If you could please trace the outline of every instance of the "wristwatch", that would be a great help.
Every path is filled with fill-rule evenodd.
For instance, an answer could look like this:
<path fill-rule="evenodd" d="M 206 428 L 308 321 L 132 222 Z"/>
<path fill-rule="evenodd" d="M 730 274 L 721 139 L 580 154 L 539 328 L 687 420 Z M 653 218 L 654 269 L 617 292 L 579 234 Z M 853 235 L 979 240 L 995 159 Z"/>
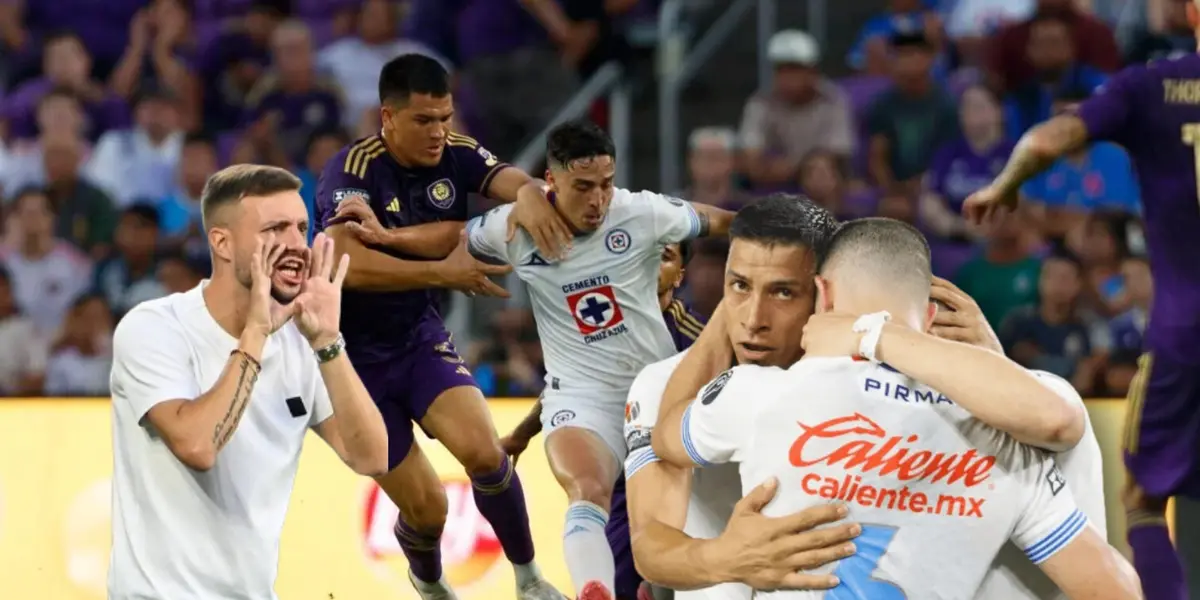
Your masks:
<path fill-rule="evenodd" d="M 333 360 L 343 353 L 346 345 L 343 335 L 339 333 L 336 339 L 330 344 L 314 351 L 318 362 L 322 364 Z"/>

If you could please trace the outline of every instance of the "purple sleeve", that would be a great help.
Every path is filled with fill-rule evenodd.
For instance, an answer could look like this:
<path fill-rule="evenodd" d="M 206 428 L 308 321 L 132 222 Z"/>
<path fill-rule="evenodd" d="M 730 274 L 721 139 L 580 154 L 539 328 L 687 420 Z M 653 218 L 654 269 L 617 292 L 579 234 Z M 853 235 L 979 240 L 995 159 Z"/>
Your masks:
<path fill-rule="evenodd" d="M 336 212 L 337 205 L 342 199 L 360 194 L 368 204 L 373 204 L 366 180 L 348 172 L 346 167 L 348 163 L 347 156 L 351 149 L 347 147 L 327 162 L 319 178 L 314 203 L 314 217 L 316 221 L 312 226 L 319 232 L 336 223 L 331 222 Z"/>
<path fill-rule="evenodd" d="M 1109 141 L 1121 143 L 1126 131 L 1131 107 L 1135 103 L 1133 96 L 1135 75 L 1139 72 L 1140 68 L 1124 70 L 1095 91 L 1096 92 L 1079 106 L 1078 115 L 1085 125 L 1090 141 Z"/>
<path fill-rule="evenodd" d="M 482 146 L 475 143 L 461 145 L 457 142 L 446 147 L 453 153 L 462 179 L 462 183 L 471 192 L 487 196 L 488 188 L 496 174 L 509 166 Z"/>

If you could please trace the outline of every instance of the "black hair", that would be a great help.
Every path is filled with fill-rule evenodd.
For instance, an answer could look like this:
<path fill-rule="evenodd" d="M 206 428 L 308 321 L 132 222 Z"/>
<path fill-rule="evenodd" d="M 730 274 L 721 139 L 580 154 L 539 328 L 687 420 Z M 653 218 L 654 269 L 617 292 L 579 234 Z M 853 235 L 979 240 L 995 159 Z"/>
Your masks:
<path fill-rule="evenodd" d="M 159 212 L 156 206 L 148 202 L 138 202 L 122 210 L 122 217 L 128 216 L 138 221 L 140 225 L 153 227 L 157 228 L 159 223 Z"/>
<path fill-rule="evenodd" d="M 331 125 L 327 125 L 316 128 L 312 131 L 306 139 L 304 149 L 304 155 L 306 156 L 312 151 L 312 147 L 320 140 L 327 137 L 331 137 L 339 141 L 342 146 L 347 145 L 351 140 L 345 130 L 340 127 Z"/>
<path fill-rule="evenodd" d="M 1059 247 L 1052 250 L 1045 258 L 1043 262 L 1056 261 L 1065 262 L 1072 266 L 1078 275 L 1082 276 L 1084 272 L 1084 266 L 1082 260 L 1072 252 L 1064 247 Z"/>
<path fill-rule="evenodd" d="M 614 142 L 607 132 L 588 119 L 577 119 L 565 122 L 554 127 L 548 134 L 546 145 L 546 162 L 553 167 L 566 167 L 572 162 L 580 159 L 607 156 L 615 161 L 617 157 Z"/>
<path fill-rule="evenodd" d="M 61 29 L 47 34 L 43 39 L 41 48 L 45 49 L 54 44 L 62 41 L 73 40 L 77 42 L 87 50 L 82 38 L 79 34 L 72 30 L 65 29 Z"/>
<path fill-rule="evenodd" d="M 834 235 L 841 225 L 831 212 L 802 195 L 783 193 L 776 193 L 756 201 L 739 210 L 730 224 L 729 234 L 730 240 L 741 240 L 770 245 L 803 247 L 813 250 L 819 261 L 824 256 Z"/>
<path fill-rule="evenodd" d="M 894 49 L 909 48 L 933 51 L 933 46 L 924 31 L 918 29 L 909 31 L 899 31 L 893 34 L 889 40 L 890 46 Z"/>
<path fill-rule="evenodd" d="M 450 80 L 449 73 L 437 60 L 421 54 L 411 53 L 398 56 L 385 64 L 380 73 L 378 88 L 380 104 L 388 105 L 406 102 L 412 94 L 422 94 L 440 98 L 450 94 Z"/>
<path fill-rule="evenodd" d="M 682 267 L 686 267 L 693 255 L 693 244 L 691 240 L 684 240 L 678 243 Z"/>
<path fill-rule="evenodd" d="M 5 212 L 9 215 L 19 209 L 21 204 L 29 197 L 41 197 L 46 199 L 46 204 L 51 213 L 57 214 L 58 212 L 53 202 L 50 198 L 49 192 L 45 187 L 33 185 L 28 185 L 17 190 L 9 199 L 8 205 Z"/>
<path fill-rule="evenodd" d="M 285 169 L 273 166 L 246 164 L 238 164 L 225 168 L 210 176 L 206 182 L 201 197 L 202 218 L 205 231 L 216 225 L 216 213 L 223 207 L 237 203 L 247 196 L 264 196 L 282 192 L 300 190 L 302 185 L 301 180 Z"/>

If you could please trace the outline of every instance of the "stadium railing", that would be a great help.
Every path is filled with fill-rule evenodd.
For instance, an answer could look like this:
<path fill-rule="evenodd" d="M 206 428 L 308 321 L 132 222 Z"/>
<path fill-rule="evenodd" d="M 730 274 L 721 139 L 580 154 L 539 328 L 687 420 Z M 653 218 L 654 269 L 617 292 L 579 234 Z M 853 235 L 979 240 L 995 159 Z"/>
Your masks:
<path fill-rule="evenodd" d="M 106 399 L 6 399 L 0 403 L 0 569 L 5 575 L 0 597 L 66 600 L 103 600 L 111 534 L 111 478 L 113 466 L 110 406 Z M 282 599 L 342 599 L 411 600 L 405 564 L 392 532 L 396 509 L 371 480 L 354 475 L 319 438 L 311 434 L 304 447 L 289 512 L 284 526 L 277 592 Z M 436 442 L 418 437 L 446 488 L 449 512 L 442 548 L 448 577 L 464 600 L 505 598 L 512 596 L 512 572 L 488 523 L 476 511 L 471 486 L 454 458 Z M 569 578 L 560 551 L 565 498 L 549 471 L 540 439 L 534 441 L 518 462 L 541 568 L 560 589 L 568 589 Z M 1103 452 L 1109 539 L 1123 549 L 1124 512 L 1119 507 L 1119 489 L 1123 480 L 1120 445 L 1124 408 L 1123 400 L 1090 400 L 1087 407 Z M 507 432 L 528 412 L 532 399 L 499 399 L 489 402 L 498 430 Z"/>

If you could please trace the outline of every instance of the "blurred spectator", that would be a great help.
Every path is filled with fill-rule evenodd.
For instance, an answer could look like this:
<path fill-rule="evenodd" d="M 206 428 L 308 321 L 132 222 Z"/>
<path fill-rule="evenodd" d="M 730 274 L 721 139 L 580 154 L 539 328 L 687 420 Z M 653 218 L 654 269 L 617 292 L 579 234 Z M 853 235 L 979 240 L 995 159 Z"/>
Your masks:
<path fill-rule="evenodd" d="M 96 260 L 105 257 L 110 249 L 117 218 L 117 213 L 111 199 L 101 190 L 83 178 L 80 171 L 82 155 L 85 150 L 82 141 L 69 139 L 48 139 L 43 142 L 44 166 L 46 177 L 46 189 L 57 216 L 56 232 L 60 237 L 74 243 Z"/>
<path fill-rule="evenodd" d="M 1014 89 L 1006 98 L 1006 123 L 1010 138 L 1017 139 L 1029 128 L 1050 118 L 1054 111 L 1056 101 L 1062 98 L 1081 98 L 1089 96 L 1095 89 L 1104 83 L 1106 76 L 1096 68 L 1076 62 L 1067 21 L 1060 17 L 1042 14 L 1029 22 L 1028 60 L 1032 70 L 1031 78 Z"/>
<path fill-rule="evenodd" d="M 572 22 L 556 0 L 466 0 L 455 2 L 440 0 L 413 0 L 409 17 L 405 23 L 407 37 L 426 45 L 453 61 L 459 68 L 464 84 L 468 86 L 481 122 L 487 129 L 477 134 L 502 160 L 514 156 L 525 141 L 547 124 L 576 89 L 576 78 L 567 65 L 577 64 L 594 44 L 595 34 L 587 24 Z"/>
<path fill-rule="evenodd" d="M 68 31 L 80 39 L 80 45 L 88 48 L 95 58 L 96 76 L 104 79 L 110 73 L 128 43 L 128 25 L 136 13 L 144 4 L 146 0 L 110 0 L 102 2 L 82 2 L 78 0 L 16 0 L 24 9 L 24 23 L 35 36 L 41 32 Z"/>
<path fill-rule="evenodd" d="M 736 210 L 751 200 L 750 196 L 735 186 L 736 135 L 730 128 L 710 127 L 694 129 L 689 138 L 688 166 L 691 186 L 678 194 L 690 201 L 717 206 L 731 210 Z"/>
<path fill-rule="evenodd" d="M 960 99 L 959 112 L 961 135 L 955 140 L 939 147 L 934 153 L 920 203 L 921 220 L 926 230 L 936 237 L 946 240 L 959 240 L 966 244 L 968 236 L 967 224 L 961 215 L 963 202 L 972 193 L 991 183 L 1003 168 L 1013 148 L 1012 142 L 1005 137 L 1000 106 L 993 94 L 984 86 L 974 86 L 966 90 Z"/>
<path fill-rule="evenodd" d="M 203 112 L 205 125 L 217 131 L 229 130 L 241 124 L 246 110 L 246 99 L 254 86 L 271 62 L 270 39 L 283 17 L 278 0 L 252 0 L 244 17 L 232 21 L 202 53 L 200 59 L 200 76 L 203 83 Z"/>
<path fill-rule="evenodd" d="M 921 0 L 888 0 L 886 12 L 871 18 L 863 25 L 847 58 L 848 65 L 854 70 L 876 75 L 887 74 L 889 58 L 889 40 L 897 34 L 911 34 L 924 31 L 935 51 L 940 54 L 943 34 L 941 19 L 938 13 Z"/>
<path fill-rule="evenodd" d="M 866 216 L 860 207 L 851 205 L 848 190 L 848 184 L 842 161 L 835 155 L 827 151 L 818 150 L 809 154 L 801 164 L 798 184 L 801 191 L 813 201 L 831 212 L 840 219 L 845 220 Z"/>
<path fill-rule="evenodd" d="M 399 38 L 397 4 L 394 0 L 364 0 L 357 15 L 357 35 L 337 40 L 320 51 L 317 60 L 322 71 L 330 75 L 345 96 L 346 103 L 342 123 L 348 129 L 354 129 L 366 111 L 377 112 L 379 107 L 378 84 L 379 74 L 387 61 L 402 54 L 419 53 L 439 60 L 449 71 L 452 67 L 448 61 L 429 48 L 417 42 Z"/>
<path fill-rule="evenodd" d="M 37 395 L 41 393 L 47 358 L 47 350 L 43 337 L 39 335 L 34 322 L 20 311 L 14 296 L 13 284 L 6 269 L 0 269 L 0 395 L 5 396 Z"/>
<path fill-rule="evenodd" d="M 976 300 L 990 325 L 997 330 L 1007 314 L 1017 307 L 1036 303 L 1041 261 L 1036 253 L 1038 241 L 1035 232 L 1031 229 L 1027 211 L 1019 207 L 1015 212 L 1000 217 L 987 234 L 987 241 L 982 253 L 965 264 L 959 271 L 954 280 L 962 290 Z"/>
<path fill-rule="evenodd" d="M 111 346 L 114 321 L 110 308 L 102 296 L 88 295 L 78 299 L 71 308 L 59 336 L 52 345 L 47 365 L 45 383 L 45 394 L 55 396 L 104 396 L 109 394 L 109 377 L 111 369 Z"/>
<path fill-rule="evenodd" d="M 1167 0 L 1162 3 L 1164 10 L 1163 14 L 1164 24 L 1163 31 L 1142 30 L 1137 33 L 1130 46 L 1126 59 L 1129 63 L 1143 64 L 1154 60 L 1188 55 L 1196 52 L 1197 42 L 1193 28 L 1188 22 L 1186 8 L 1191 0 Z"/>
<path fill-rule="evenodd" d="M 1116 213 L 1102 212 L 1090 214 L 1080 230 L 1081 234 L 1067 243 L 1079 254 L 1084 270 L 1085 298 L 1095 311 L 1104 316 L 1112 316 L 1124 311 L 1128 307 L 1124 303 L 1125 295 L 1125 284 L 1122 271 L 1123 260 L 1130 255 L 1126 239 L 1127 217 Z"/>
<path fill-rule="evenodd" d="M 168 194 L 173 187 L 184 139 L 177 102 L 174 97 L 162 91 L 149 90 L 139 95 L 134 106 L 134 128 L 113 130 L 103 134 L 84 172 L 89 179 L 113 198 L 118 207 L 127 206 L 136 199 L 147 198 L 158 199 Z"/>
<path fill-rule="evenodd" d="M 110 88 L 131 102 L 141 90 L 157 88 L 167 91 L 180 101 L 179 107 L 182 123 L 189 128 L 200 124 L 201 94 L 198 78 L 194 72 L 198 51 L 191 6 L 187 0 L 152 0 L 149 6 L 138 11 L 129 25 L 130 41 L 110 79 Z"/>
<path fill-rule="evenodd" d="M 544 366 L 542 362 L 542 351 L 532 313 L 528 310 L 509 308 L 494 314 L 491 326 L 491 335 L 486 336 L 484 344 L 472 350 L 474 367 L 472 371 L 480 385 L 481 391 L 488 397 L 512 397 L 537 396 L 544 386 Z"/>
<path fill-rule="evenodd" d="M 96 266 L 93 288 L 93 292 L 104 297 L 112 311 L 119 317 L 141 302 L 161 297 L 167 293 L 157 280 L 156 252 L 159 240 L 158 213 L 154 206 L 146 204 L 134 204 L 123 212 L 118 224 L 115 237 L 115 254 Z"/>
<path fill-rule="evenodd" d="M 739 136 L 745 171 L 756 186 L 768 188 L 794 184 L 801 161 L 813 150 L 826 149 L 846 159 L 854 152 L 855 132 L 849 101 L 838 86 L 822 77 L 817 67 L 820 60 L 819 49 L 814 38 L 806 32 L 795 30 L 777 32 L 771 39 L 768 48 L 768 57 L 775 66 L 772 90 L 751 96 L 744 107 Z"/>
<path fill-rule="evenodd" d="M 916 226 L 917 222 L 917 199 L 913 191 L 908 188 L 894 188 L 886 191 L 880 196 L 877 208 L 877 216 L 901 221 Z"/>
<path fill-rule="evenodd" d="M 310 221 L 309 234 L 310 243 L 317 228 L 315 224 L 315 198 L 318 179 L 325 164 L 345 146 L 349 144 L 351 140 L 340 128 L 330 128 L 315 131 L 306 144 L 304 164 L 296 170 L 296 174 L 302 181 L 301 194 L 307 207 Z"/>
<path fill-rule="evenodd" d="M 339 90 L 320 76 L 316 69 L 313 42 L 308 26 L 302 22 L 293 20 L 281 24 L 274 32 L 272 42 L 273 69 L 256 86 L 250 97 L 247 120 L 250 124 L 245 140 L 254 151 L 254 161 L 242 156 L 234 162 L 261 162 L 286 167 L 302 161 L 306 139 L 317 129 L 338 126 L 341 122 L 341 100 Z"/>
<path fill-rule="evenodd" d="M 189 134 L 184 141 L 173 190 L 162 198 L 157 205 L 160 234 L 165 238 L 168 245 L 177 246 L 188 244 L 189 239 L 199 242 L 203 248 L 208 248 L 202 231 L 200 199 L 207 179 L 219 169 L 214 141 L 209 137 L 199 134 Z"/>
<path fill-rule="evenodd" d="M 4 116 L 9 122 L 11 136 L 26 139 L 35 137 L 38 133 L 37 111 L 41 98 L 54 89 L 62 89 L 73 93 L 81 102 L 87 117 L 85 121 L 85 136 L 94 142 L 105 130 L 124 126 L 128 121 L 128 111 L 123 100 L 109 91 L 100 83 L 92 78 L 92 62 L 88 50 L 76 34 L 68 32 L 52 35 L 45 40 L 43 51 L 43 77 L 24 83 L 5 100 Z"/>
<path fill-rule="evenodd" d="M 170 294 L 187 292 L 201 283 L 205 269 L 195 261 L 189 259 L 181 254 L 170 254 L 162 256 L 158 262 L 157 279 L 166 293 Z"/>
<path fill-rule="evenodd" d="M 1122 304 L 1128 306 L 1127 310 L 1113 318 L 1110 323 L 1110 337 L 1113 353 L 1127 352 L 1135 355 L 1143 349 L 1144 334 L 1153 297 L 1153 284 L 1149 264 L 1144 256 L 1127 257 L 1122 263 L 1121 272 L 1125 284 Z"/>
<path fill-rule="evenodd" d="M 893 86 L 874 102 L 870 109 L 867 126 L 870 136 L 869 170 L 874 182 L 886 191 L 902 186 L 906 194 L 916 192 L 922 176 L 929 165 L 934 149 L 958 135 L 958 111 L 954 101 L 934 80 L 931 73 L 934 56 L 929 40 L 922 33 L 895 35 L 891 41 L 894 54 L 892 68 Z"/>
<path fill-rule="evenodd" d="M 592 0 L 559 0 L 562 4 L 565 14 L 572 22 L 575 29 L 575 35 L 582 36 L 589 44 L 578 44 L 566 58 L 581 79 L 586 79 L 607 62 L 613 60 L 624 62 L 628 59 L 630 49 L 623 34 L 617 31 L 617 21 L 636 6 L 638 0 L 607 0 L 603 2 Z"/>
<path fill-rule="evenodd" d="M 1082 288 L 1081 265 L 1073 256 L 1057 254 L 1045 259 L 1039 278 L 1037 304 L 1017 308 L 1006 317 L 998 333 L 1007 355 L 1026 367 L 1050 372 L 1072 381 L 1079 390 L 1091 390 L 1101 362 L 1099 355 L 1094 355 L 1087 325 L 1079 311 Z"/>
<path fill-rule="evenodd" d="M 84 135 L 86 128 L 86 117 L 76 96 L 65 89 L 55 89 L 47 93 L 39 100 L 36 114 L 39 133 L 37 139 L 18 142 L 9 156 L 0 179 L 0 185 L 7 197 L 23 188 L 31 186 L 44 186 L 46 182 L 44 147 L 46 140 L 68 140 L 80 145 L 85 156 L 85 161 L 90 159 L 90 149 Z"/>
<path fill-rule="evenodd" d="M 69 243 L 55 236 L 55 216 L 51 202 L 43 191 L 31 188 L 18 193 L 11 206 L 11 212 L 6 220 L 6 240 L 0 251 L 0 262 L 7 266 L 17 305 L 22 313 L 32 320 L 40 335 L 47 338 L 56 334 L 72 303 L 87 289 L 92 277 L 92 266 L 85 256 Z"/>
<path fill-rule="evenodd" d="M 1003 27 L 998 34 L 991 39 L 988 54 L 988 66 L 995 88 L 1007 91 L 1015 91 L 1035 77 L 1035 67 L 1031 64 L 1028 50 L 1033 27 L 1039 17 L 1052 16 L 1063 20 L 1069 29 L 1074 48 L 1073 56 L 1078 62 L 1097 68 L 1106 73 L 1114 72 L 1121 67 L 1120 56 L 1114 34 L 1106 24 L 1076 5 L 1076 0 L 1037 0 L 1034 18 Z"/>
<path fill-rule="evenodd" d="M 1021 193 L 1036 207 L 1044 212 L 1044 218 L 1040 219 L 1044 233 L 1053 238 L 1062 238 L 1072 229 L 1082 225 L 1089 213 L 1103 209 L 1136 215 L 1140 213 L 1140 193 L 1131 162 L 1123 148 L 1111 143 L 1101 141 L 1062 159 L 1023 186 Z M 1069 97 L 1056 105 L 1056 112 L 1068 111 L 1078 99 Z"/>
<path fill-rule="evenodd" d="M 1035 0 L 957 0 L 950 11 L 946 23 L 947 36 L 952 40 L 960 66 L 981 67 L 985 60 L 985 47 L 987 39 L 1002 27 L 1011 23 L 1026 19 L 1033 13 Z"/>

